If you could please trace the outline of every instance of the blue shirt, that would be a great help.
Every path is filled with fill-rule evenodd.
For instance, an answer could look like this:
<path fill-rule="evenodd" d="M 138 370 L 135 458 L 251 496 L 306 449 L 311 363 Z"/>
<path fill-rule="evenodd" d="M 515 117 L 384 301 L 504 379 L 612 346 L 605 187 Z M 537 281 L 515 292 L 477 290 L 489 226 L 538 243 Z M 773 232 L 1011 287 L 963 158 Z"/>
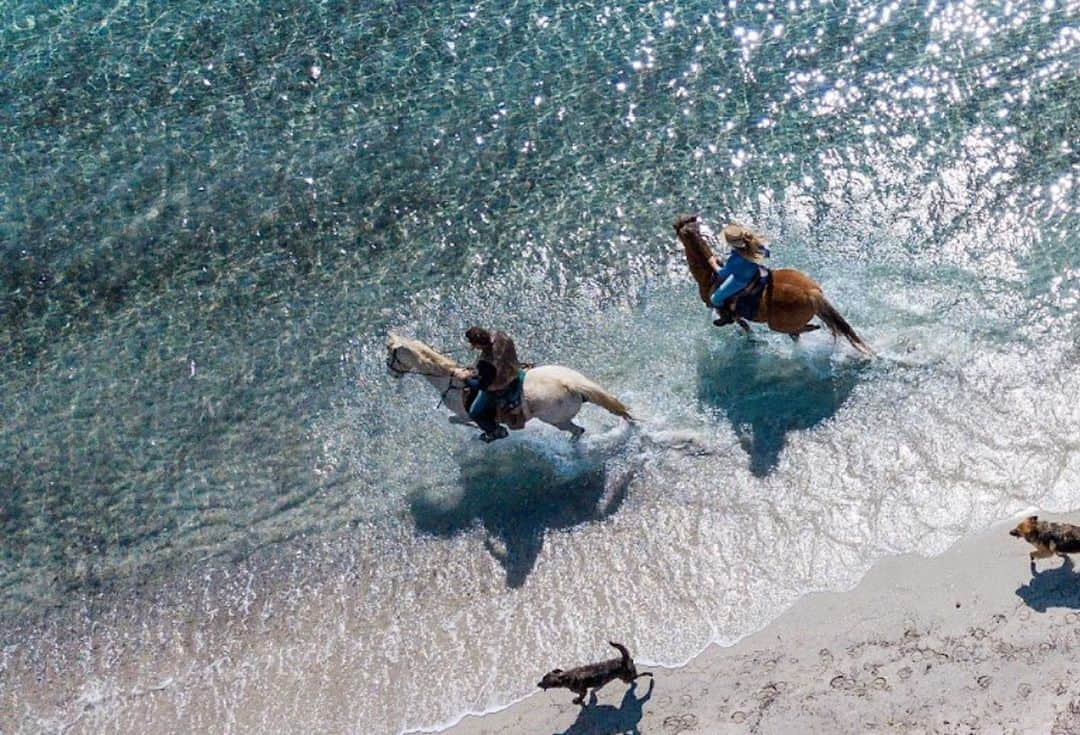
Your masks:
<path fill-rule="evenodd" d="M 737 250 L 732 249 L 722 268 L 716 274 L 720 284 L 710 297 L 711 303 L 717 307 L 722 306 L 725 300 L 737 293 L 755 280 L 759 273 L 759 264 L 743 256 Z"/>
<path fill-rule="evenodd" d="M 722 268 L 717 273 L 717 278 L 721 283 L 730 276 L 734 276 L 736 281 L 740 282 L 744 287 L 757 277 L 759 270 L 758 264 L 742 255 L 736 250 L 732 249 Z"/>

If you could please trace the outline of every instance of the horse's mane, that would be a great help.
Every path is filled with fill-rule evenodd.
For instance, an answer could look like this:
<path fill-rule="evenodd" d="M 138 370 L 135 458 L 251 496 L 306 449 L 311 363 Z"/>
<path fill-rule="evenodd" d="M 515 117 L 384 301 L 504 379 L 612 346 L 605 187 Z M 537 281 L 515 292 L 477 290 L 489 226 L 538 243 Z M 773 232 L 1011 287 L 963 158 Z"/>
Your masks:
<path fill-rule="evenodd" d="M 697 282 L 701 299 L 707 306 L 711 306 L 710 298 L 712 287 L 713 272 L 708 259 L 714 254 L 702 234 L 696 217 L 683 216 L 678 219 L 674 225 L 679 238 L 683 245 L 685 254 L 691 274 Z"/>
<path fill-rule="evenodd" d="M 397 341 L 403 345 L 407 346 L 419 357 L 428 361 L 438 368 L 447 372 L 453 371 L 461 367 L 456 361 L 449 357 L 438 352 L 424 343 L 418 340 L 401 337 L 397 335 L 392 335 L 392 339 Z"/>

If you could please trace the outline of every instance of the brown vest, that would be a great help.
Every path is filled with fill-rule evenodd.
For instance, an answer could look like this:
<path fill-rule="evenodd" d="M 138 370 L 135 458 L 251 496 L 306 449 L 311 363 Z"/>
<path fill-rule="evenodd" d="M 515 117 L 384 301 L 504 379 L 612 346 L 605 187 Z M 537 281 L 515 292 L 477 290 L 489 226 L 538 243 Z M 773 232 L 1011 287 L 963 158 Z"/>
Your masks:
<path fill-rule="evenodd" d="M 505 333 L 501 331 L 493 331 L 491 335 L 491 344 L 483 348 L 479 360 L 489 362 L 495 369 L 495 377 L 486 389 L 495 391 L 504 389 L 518 377 L 521 367 L 513 340 Z"/>

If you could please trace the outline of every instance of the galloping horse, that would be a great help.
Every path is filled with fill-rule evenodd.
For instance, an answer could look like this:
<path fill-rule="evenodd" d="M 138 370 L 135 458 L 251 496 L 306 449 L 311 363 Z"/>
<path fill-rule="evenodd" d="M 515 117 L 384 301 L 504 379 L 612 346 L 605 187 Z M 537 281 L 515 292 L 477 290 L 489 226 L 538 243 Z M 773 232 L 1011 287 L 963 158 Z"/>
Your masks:
<path fill-rule="evenodd" d="M 774 331 L 785 333 L 797 340 L 800 334 L 818 329 L 818 325 L 808 325 L 809 320 L 817 315 L 833 335 L 842 335 L 861 353 L 869 357 L 875 354 L 824 296 L 821 287 L 809 277 L 794 269 L 777 269 L 772 271 L 770 280 L 760 295 L 752 321 L 765 323 Z M 696 216 L 683 216 L 677 219 L 673 226 L 683 246 L 691 274 L 697 282 L 701 299 L 711 308 L 710 298 L 713 287 L 713 271 L 708 262 L 713 253 L 701 233 Z M 744 323 L 740 323 L 744 329 L 750 329 Z"/>
<path fill-rule="evenodd" d="M 532 417 L 571 433 L 573 439 L 579 438 L 586 430 L 572 421 L 584 403 L 591 402 L 628 421 L 633 421 L 628 408 L 615 397 L 577 371 L 557 365 L 544 365 L 526 370 L 523 386 L 522 410 L 524 421 L 510 427 L 519 430 Z M 386 342 L 388 370 L 396 379 L 410 373 L 422 375 L 441 394 L 441 401 L 455 414 L 449 419 L 454 423 L 471 423 L 465 403 L 465 387 L 460 375 L 464 368 L 449 357 L 441 354 L 422 342 L 402 337 L 391 333 Z"/>

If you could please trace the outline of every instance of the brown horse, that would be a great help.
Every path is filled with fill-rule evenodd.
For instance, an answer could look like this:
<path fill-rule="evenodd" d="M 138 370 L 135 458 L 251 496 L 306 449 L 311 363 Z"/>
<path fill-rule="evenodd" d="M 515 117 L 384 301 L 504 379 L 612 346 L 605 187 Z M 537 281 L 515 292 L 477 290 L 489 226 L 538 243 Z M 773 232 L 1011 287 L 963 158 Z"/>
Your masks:
<path fill-rule="evenodd" d="M 765 323 L 774 331 L 785 333 L 797 340 L 800 334 L 818 329 L 818 325 L 807 324 L 816 315 L 834 335 L 843 335 L 861 354 L 873 356 L 873 352 L 824 296 L 820 286 L 809 277 L 794 269 L 778 269 L 772 271 L 772 276 L 767 286 L 761 293 L 753 321 Z M 709 263 L 712 251 L 702 234 L 696 216 L 683 215 L 674 222 L 674 228 L 683 246 L 691 273 L 698 285 L 700 298 L 711 308 L 710 296 L 714 287 L 713 271 Z M 740 325 L 748 331 L 749 326 L 739 319 Z"/>

